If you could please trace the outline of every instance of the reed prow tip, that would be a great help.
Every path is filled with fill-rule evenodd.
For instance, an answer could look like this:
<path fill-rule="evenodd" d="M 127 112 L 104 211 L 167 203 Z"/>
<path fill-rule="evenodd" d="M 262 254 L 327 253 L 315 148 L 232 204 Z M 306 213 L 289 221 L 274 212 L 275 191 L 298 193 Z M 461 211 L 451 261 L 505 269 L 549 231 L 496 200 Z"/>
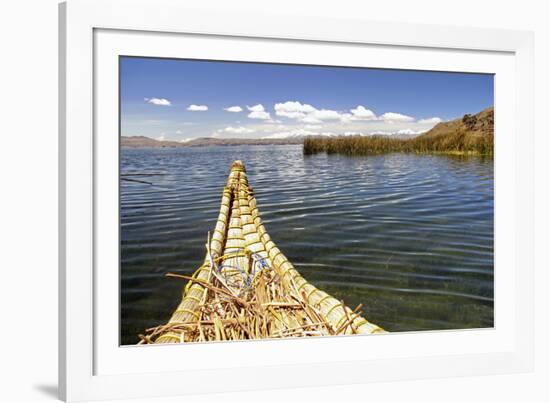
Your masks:
<path fill-rule="evenodd" d="M 245 166 L 241 160 L 235 160 L 232 164 L 230 170 L 241 170 L 246 172 Z"/>

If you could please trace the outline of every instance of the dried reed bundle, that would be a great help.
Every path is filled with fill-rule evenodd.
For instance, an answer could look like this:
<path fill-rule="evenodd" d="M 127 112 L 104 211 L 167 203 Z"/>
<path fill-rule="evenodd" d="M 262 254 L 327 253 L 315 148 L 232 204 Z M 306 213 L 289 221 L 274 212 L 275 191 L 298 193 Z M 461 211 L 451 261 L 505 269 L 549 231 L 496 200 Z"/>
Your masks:
<path fill-rule="evenodd" d="M 232 165 L 227 183 L 224 189 L 219 217 L 211 239 L 209 233 L 206 245 L 207 253 L 203 264 L 191 277 L 170 273 L 166 276 L 188 280 L 181 302 L 167 324 L 149 329 L 141 337 L 141 343 L 172 343 L 313 336 L 349 334 L 361 334 L 385 332 L 381 328 L 369 322 L 360 315 L 359 308 L 352 310 L 339 301 L 312 285 L 303 278 L 275 245 L 267 233 L 261 221 L 252 190 L 249 186 L 244 166 L 241 161 L 235 161 Z"/>

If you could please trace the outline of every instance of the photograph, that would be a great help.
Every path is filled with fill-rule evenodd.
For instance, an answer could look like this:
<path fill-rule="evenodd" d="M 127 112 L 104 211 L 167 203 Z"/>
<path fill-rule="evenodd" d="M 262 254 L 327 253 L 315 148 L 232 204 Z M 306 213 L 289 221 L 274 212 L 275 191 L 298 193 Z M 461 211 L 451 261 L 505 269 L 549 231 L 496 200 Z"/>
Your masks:
<path fill-rule="evenodd" d="M 494 328 L 494 74 L 480 73 L 272 63 L 248 61 L 183 59 L 120 55 L 118 59 L 119 95 L 119 190 L 119 198 L 120 346 L 335 336 L 380 335 L 397 332 L 444 331 Z"/>
<path fill-rule="evenodd" d="M 545 122 L 550 84 L 550 24 L 542 2 L 499 3 L 483 0 L 446 4 L 432 0 L 377 3 L 349 0 L 335 2 L 180 0 L 26 0 L 1 3 L 4 34 L 2 58 L 3 152 L 2 243 L 4 322 L 10 329 L 32 319 L 29 328 L 2 342 L 2 401 L 9 403 L 86 402 L 127 403 L 329 403 L 365 400 L 412 403 L 547 402 L 550 373 L 550 305 L 548 257 L 550 218 L 550 158 L 544 155 L 550 144 Z"/>

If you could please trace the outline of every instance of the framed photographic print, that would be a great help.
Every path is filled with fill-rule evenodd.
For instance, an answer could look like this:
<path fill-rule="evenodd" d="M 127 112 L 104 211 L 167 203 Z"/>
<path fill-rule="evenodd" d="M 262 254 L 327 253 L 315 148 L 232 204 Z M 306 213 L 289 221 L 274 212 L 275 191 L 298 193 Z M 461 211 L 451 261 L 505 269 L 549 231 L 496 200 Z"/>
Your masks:
<path fill-rule="evenodd" d="M 526 32 L 284 17 L 264 15 L 208 15 L 172 1 L 102 1 L 74 0 L 60 5 L 60 204 L 60 390 L 65 400 L 144 397 L 268 388 L 274 378 L 280 387 L 325 385 L 444 376 L 529 371 L 533 363 L 532 164 L 532 35 Z M 284 19 L 285 35 L 278 29 Z"/>

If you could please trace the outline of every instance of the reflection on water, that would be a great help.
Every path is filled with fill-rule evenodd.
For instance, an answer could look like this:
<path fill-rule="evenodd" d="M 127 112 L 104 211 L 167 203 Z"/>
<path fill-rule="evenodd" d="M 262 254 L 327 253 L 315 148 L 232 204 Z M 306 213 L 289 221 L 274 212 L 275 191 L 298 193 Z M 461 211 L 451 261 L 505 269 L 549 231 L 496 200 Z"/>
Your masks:
<path fill-rule="evenodd" d="M 493 160 L 424 155 L 395 154 L 366 157 L 327 155 L 302 156 L 301 146 L 259 146 L 159 149 L 122 149 L 121 172 L 162 172 L 166 175 L 146 178 L 155 185 L 121 181 L 121 344 L 134 344 L 145 328 L 165 323 L 181 299 L 183 282 L 163 277 L 163 273 L 171 271 L 190 275 L 203 262 L 207 232 L 212 230 L 216 221 L 223 187 L 232 161 L 240 158 L 245 164 L 266 228 L 275 242 L 306 279 L 354 308 L 361 303 L 368 319 L 391 331 L 493 327 Z"/>

